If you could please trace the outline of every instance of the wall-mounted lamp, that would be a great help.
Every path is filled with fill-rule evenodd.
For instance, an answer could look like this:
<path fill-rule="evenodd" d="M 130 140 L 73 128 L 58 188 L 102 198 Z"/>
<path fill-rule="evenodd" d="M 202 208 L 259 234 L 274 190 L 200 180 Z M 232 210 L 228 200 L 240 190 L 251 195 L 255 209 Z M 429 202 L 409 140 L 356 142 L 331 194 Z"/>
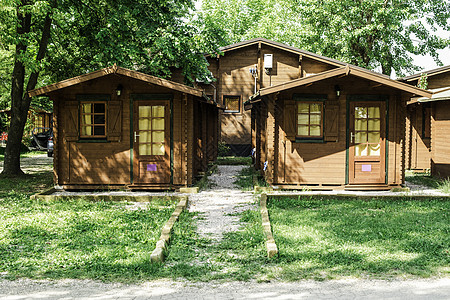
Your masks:
<path fill-rule="evenodd" d="M 339 85 L 335 85 L 335 88 L 336 96 L 339 97 L 341 93 L 341 89 Z"/>
<path fill-rule="evenodd" d="M 249 71 L 253 77 L 257 78 L 257 67 L 256 64 L 254 68 L 250 68 Z"/>
<path fill-rule="evenodd" d="M 256 95 L 257 89 L 257 80 L 258 76 L 257 65 L 255 65 L 254 68 L 250 68 L 249 71 L 254 78 L 254 92 Z"/>
<path fill-rule="evenodd" d="M 120 96 L 122 92 L 123 88 L 123 86 L 119 84 L 116 89 L 116 92 L 117 96 Z"/>

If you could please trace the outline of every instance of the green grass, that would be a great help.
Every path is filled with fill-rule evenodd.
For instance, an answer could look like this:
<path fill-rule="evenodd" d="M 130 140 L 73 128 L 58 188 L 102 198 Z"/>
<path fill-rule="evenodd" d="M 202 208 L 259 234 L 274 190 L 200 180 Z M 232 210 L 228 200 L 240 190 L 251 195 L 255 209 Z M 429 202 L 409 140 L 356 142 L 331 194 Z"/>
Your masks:
<path fill-rule="evenodd" d="M 269 200 L 269 211 L 273 234 L 279 250 L 277 267 L 270 271 L 269 277 L 291 280 L 310 278 L 319 280 L 346 277 L 374 278 L 448 276 L 450 272 L 450 202 L 442 200 L 411 201 L 403 199 L 397 200 L 380 200 L 364 201 L 355 199 L 351 200 L 328 200 L 310 197 L 301 199 L 294 198 L 276 199 Z"/>
<path fill-rule="evenodd" d="M 150 263 L 150 255 L 160 234 L 162 227 L 169 218 L 176 203 L 164 200 L 152 202 L 144 208 L 132 206 L 125 202 L 92 202 L 80 199 L 67 199 L 51 201 L 30 200 L 29 195 L 49 186 L 49 172 L 14 180 L 0 179 L 2 189 L 0 193 L 0 263 L 0 271 L 4 278 L 12 279 L 21 277 L 38 278 L 84 278 L 119 281 L 131 281 L 158 277 L 162 275 L 159 266 Z"/>
<path fill-rule="evenodd" d="M 233 182 L 244 190 L 253 190 L 253 188 L 255 184 L 259 186 L 267 186 L 267 184 L 263 178 L 261 177 L 260 173 L 251 166 L 245 168 L 243 168 L 241 172 L 239 174 L 235 182 Z M 254 179 L 256 179 L 255 183 Z"/>
<path fill-rule="evenodd" d="M 38 155 L 47 153 L 44 151 L 26 151 L 23 149 L 21 149 L 21 152 L 20 157 L 32 157 Z M 0 147 L 0 161 L 3 161 L 4 159 L 5 147 Z"/>
<path fill-rule="evenodd" d="M 407 171 L 406 176 L 406 181 L 416 184 L 422 185 L 436 189 L 440 190 L 445 193 L 450 193 L 450 180 L 448 179 L 443 179 L 435 177 L 433 177 L 429 174 L 418 173 L 416 174 Z"/>
<path fill-rule="evenodd" d="M 231 156 L 227 156 L 225 157 L 218 157 L 216 161 L 216 164 L 219 165 L 251 165 L 252 163 L 252 158 L 250 157 L 243 157 Z"/>
<path fill-rule="evenodd" d="M 203 238 L 198 236 L 195 231 L 195 219 L 199 216 L 192 213 L 186 213 L 182 215 L 179 221 L 174 228 L 174 237 L 169 248 L 169 253 L 167 257 L 163 272 L 174 279 L 184 278 L 195 281 L 224 280 L 242 280 L 257 279 L 261 277 L 261 270 L 269 261 L 265 256 L 264 235 L 262 230 L 259 212 L 255 211 L 246 211 L 239 216 L 242 223 L 242 227 L 240 231 L 226 233 L 222 241 L 218 243 L 208 238 Z"/>

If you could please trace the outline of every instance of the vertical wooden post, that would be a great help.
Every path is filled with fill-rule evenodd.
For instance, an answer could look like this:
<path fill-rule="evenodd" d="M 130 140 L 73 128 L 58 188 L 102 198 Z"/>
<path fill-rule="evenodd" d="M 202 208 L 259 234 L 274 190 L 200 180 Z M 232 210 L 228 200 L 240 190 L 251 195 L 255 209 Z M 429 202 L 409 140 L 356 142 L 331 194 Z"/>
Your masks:
<path fill-rule="evenodd" d="M 182 182 L 186 187 L 188 183 L 188 151 L 189 147 L 188 142 L 188 105 L 187 94 L 183 93 L 182 98 L 181 104 L 182 108 L 182 121 L 183 125 L 182 136 L 182 153 L 181 157 L 182 157 L 181 161 L 182 169 L 182 178 L 183 178 Z"/>
<path fill-rule="evenodd" d="M 261 46 L 261 42 L 258 43 L 257 58 L 257 69 L 259 74 L 258 75 L 258 85 L 257 90 L 259 90 L 264 87 L 263 82 L 263 70 L 262 55 Z"/>
<path fill-rule="evenodd" d="M 267 163 L 266 178 L 267 182 L 271 184 L 274 183 L 275 171 L 274 173 L 275 161 L 275 148 L 274 150 L 275 144 L 275 98 L 278 96 L 276 95 L 268 98 L 267 103 L 267 115 L 266 132 L 267 138 L 266 143 Z"/>
<path fill-rule="evenodd" d="M 299 54 L 299 61 L 298 74 L 298 78 L 299 78 L 303 77 L 302 70 L 302 56 L 303 58 L 302 54 Z"/>
<path fill-rule="evenodd" d="M 59 184 L 59 180 L 58 176 L 59 172 L 59 165 L 60 161 L 58 155 L 59 157 L 59 151 L 58 149 L 63 145 L 59 146 L 59 133 L 58 129 L 59 125 L 58 119 L 59 119 L 58 113 L 59 115 L 59 107 L 60 101 L 54 101 L 57 100 L 52 97 L 50 99 L 53 103 L 53 113 L 52 117 L 53 121 L 53 170 L 53 176 L 54 184 Z"/>

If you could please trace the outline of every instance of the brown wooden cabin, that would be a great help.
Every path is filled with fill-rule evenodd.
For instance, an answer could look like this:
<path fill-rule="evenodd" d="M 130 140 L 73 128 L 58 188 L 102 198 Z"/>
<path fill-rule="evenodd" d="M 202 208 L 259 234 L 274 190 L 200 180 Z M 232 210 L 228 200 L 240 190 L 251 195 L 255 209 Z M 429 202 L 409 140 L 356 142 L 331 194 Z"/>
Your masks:
<path fill-rule="evenodd" d="M 31 106 L 28 112 L 28 119 L 30 119 L 33 125 L 30 132 L 26 132 L 26 134 L 31 134 L 32 132 L 37 133 L 43 132 L 49 130 L 51 127 L 52 116 L 52 112 L 51 111 L 47 111 L 41 108 L 33 106 Z M 0 113 L 5 113 L 9 121 L 11 115 L 11 111 L 8 107 L 8 109 L 0 110 Z"/>
<path fill-rule="evenodd" d="M 450 66 L 446 66 L 439 68 L 427 71 L 399 79 L 404 82 L 416 86 L 422 74 L 427 74 L 428 89 L 434 93 L 431 99 L 418 97 L 412 98 L 408 103 L 406 126 L 406 168 L 416 171 L 422 171 L 431 170 L 432 176 L 445 177 L 450 177 L 450 80 Z"/>
<path fill-rule="evenodd" d="M 119 67 L 114 66 L 49 85 L 29 92 L 30 96 L 47 95 L 54 103 L 54 171 L 55 183 L 67 189 L 112 188 L 149 189 L 170 189 L 191 185 L 199 172 L 205 170 L 209 162 L 214 161 L 217 155 L 218 123 L 218 105 L 204 97 L 201 90 L 163 79 Z"/>
<path fill-rule="evenodd" d="M 345 63 L 280 43 L 261 38 L 257 38 L 220 48 L 221 53 L 214 57 L 208 55 L 209 69 L 216 81 L 209 85 L 205 84 L 201 85 L 209 96 L 225 106 L 225 110 L 220 112 L 220 139 L 230 146 L 232 155 L 249 155 L 252 148 L 254 148 L 256 136 L 253 130 L 251 112 L 244 109 L 243 103 L 249 99 L 255 92 L 255 82 L 256 84 L 256 91 L 268 87 L 335 68 L 345 66 Z M 256 78 L 250 73 L 250 69 L 254 69 Z"/>
<path fill-rule="evenodd" d="M 430 92 L 393 80 L 386 76 L 357 67 L 347 65 L 262 89 L 245 104 L 250 110 L 255 121 L 256 143 L 256 167 L 261 170 L 269 184 L 283 188 L 336 189 L 379 190 L 389 189 L 404 183 L 405 148 L 404 143 L 406 103 L 414 95 L 430 97 Z"/>

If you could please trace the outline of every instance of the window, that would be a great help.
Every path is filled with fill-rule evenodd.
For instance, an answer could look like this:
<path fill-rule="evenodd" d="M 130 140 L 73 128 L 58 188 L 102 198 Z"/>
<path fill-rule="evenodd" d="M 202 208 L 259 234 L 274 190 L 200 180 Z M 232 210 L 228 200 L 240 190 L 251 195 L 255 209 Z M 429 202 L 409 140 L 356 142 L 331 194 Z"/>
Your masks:
<path fill-rule="evenodd" d="M 44 115 L 38 114 L 40 115 L 35 115 L 35 121 L 34 123 L 35 133 L 40 133 L 44 132 Z"/>
<path fill-rule="evenodd" d="M 80 121 L 80 138 L 102 138 L 106 137 L 106 101 L 97 101 L 95 102 L 81 102 L 80 113 L 81 120 Z"/>
<path fill-rule="evenodd" d="M 224 98 L 225 112 L 230 113 L 239 113 L 240 111 L 240 96 L 224 96 Z"/>
<path fill-rule="evenodd" d="M 301 138 L 321 138 L 323 135 L 323 124 L 322 120 L 323 110 L 323 102 L 315 102 L 311 101 L 303 102 L 298 101 L 297 104 L 297 136 Z"/>
<path fill-rule="evenodd" d="M 152 105 L 150 106 L 139 106 L 139 118 L 138 122 L 139 140 L 139 155 L 165 155 L 165 106 L 161 105 Z"/>

